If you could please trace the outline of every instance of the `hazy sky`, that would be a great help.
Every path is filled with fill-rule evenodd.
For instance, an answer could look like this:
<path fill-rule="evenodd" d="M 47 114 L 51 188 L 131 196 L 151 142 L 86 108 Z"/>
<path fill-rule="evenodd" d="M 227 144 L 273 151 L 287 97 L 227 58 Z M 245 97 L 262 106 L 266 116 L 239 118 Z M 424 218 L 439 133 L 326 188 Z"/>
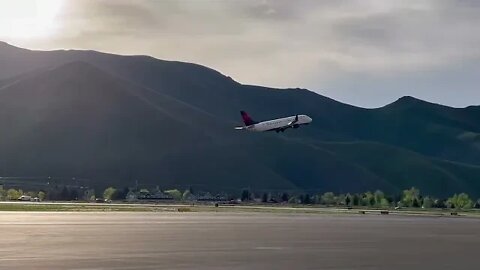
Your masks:
<path fill-rule="evenodd" d="M 31 49 L 48 49 L 69 48 L 90 49 L 123 54 L 147 54 L 162 59 L 189 61 L 212 67 L 242 83 L 279 87 L 300 87 L 309 89 L 347 103 L 369 107 L 381 106 L 407 94 L 435 102 L 456 106 L 463 106 L 480 103 L 480 1 L 470 0 L 460 1 L 422 0 L 406 1 L 388 0 L 276 1 L 247 0 L 237 1 L 191 1 L 63 0 L 0 0 L 0 40 Z"/>

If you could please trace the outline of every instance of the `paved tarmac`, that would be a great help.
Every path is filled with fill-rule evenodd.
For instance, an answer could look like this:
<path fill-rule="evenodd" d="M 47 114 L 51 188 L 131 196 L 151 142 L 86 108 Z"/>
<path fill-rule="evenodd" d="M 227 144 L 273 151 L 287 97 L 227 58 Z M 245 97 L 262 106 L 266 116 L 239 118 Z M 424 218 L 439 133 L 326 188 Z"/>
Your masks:
<path fill-rule="evenodd" d="M 352 216 L 246 213 L 60 213 L 0 212 L 0 269 L 276 269 L 397 269 L 401 270 L 426 269 L 475 269 L 479 268 L 480 232 L 480 219 L 452 217 Z"/>

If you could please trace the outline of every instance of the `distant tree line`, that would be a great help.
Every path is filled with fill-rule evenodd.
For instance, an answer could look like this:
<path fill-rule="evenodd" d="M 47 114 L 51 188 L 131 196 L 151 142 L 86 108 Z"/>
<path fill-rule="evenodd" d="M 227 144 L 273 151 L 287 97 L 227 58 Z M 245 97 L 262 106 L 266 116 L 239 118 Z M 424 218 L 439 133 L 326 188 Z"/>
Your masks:
<path fill-rule="evenodd" d="M 296 194 L 296 195 L 285 193 L 278 194 L 275 196 L 270 193 L 263 193 L 260 198 L 262 203 L 276 203 L 307 204 L 329 206 L 363 207 L 380 208 L 406 207 L 415 208 L 450 208 L 463 209 L 480 208 L 480 198 L 476 201 L 472 200 L 467 193 L 454 194 L 451 198 L 442 199 L 431 196 L 423 196 L 418 188 L 412 187 L 397 195 L 388 195 L 379 190 L 373 192 L 369 191 L 362 193 L 358 193 L 336 194 L 332 192 L 326 192 L 322 194 Z M 255 196 L 249 190 L 243 190 L 240 199 L 243 201 L 252 201 Z"/>
<path fill-rule="evenodd" d="M 330 192 L 326 192 L 322 194 L 303 194 L 283 192 L 274 194 L 266 192 L 256 194 L 247 189 L 241 191 L 239 197 L 233 196 L 228 196 L 229 200 L 245 202 L 280 203 L 331 206 L 362 207 L 379 208 L 407 207 L 412 208 L 448 208 L 463 209 L 480 208 L 480 199 L 475 201 L 469 197 L 466 193 L 455 194 L 448 198 L 444 199 L 436 198 L 432 196 L 423 196 L 418 188 L 412 187 L 397 195 L 388 195 L 379 190 L 373 192 L 337 194 Z M 48 190 L 32 191 L 25 192 L 21 189 L 16 189 L 12 188 L 0 190 L 0 200 L 17 200 L 23 195 L 27 195 L 33 198 L 39 198 L 39 200 L 62 201 L 87 200 L 93 200 L 97 199 L 93 193 L 88 199 L 85 194 L 77 188 L 73 188 L 65 186 L 56 186 Z M 113 187 L 107 187 L 102 194 L 102 199 L 109 201 L 122 201 L 127 199 L 127 195 L 131 192 L 138 194 L 146 194 L 158 192 L 169 195 L 174 201 L 188 201 L 195 200 L 196 196 L 195 192 L 190 188 L 183 191 L 177 189 L 173 189 L 161 191 L 157 190 L 151 192 L 147 189 L 143 188 L 138 190 L 126 187 L 121 189 Z"/>
<path fill-rule="evenodd" d="M 0 190 L 0 201 L 14 200 L 18 200 L 20 197 L 24 195 L 29 196 L 33 198 L 38 198 L 41 200 L 45 200 L 47 195 L 47 193 L 43 191 L 31 191 L 25 192 L 21 189 L 17 189 L 9 188 L 11 189 L 6 189 Z"/>

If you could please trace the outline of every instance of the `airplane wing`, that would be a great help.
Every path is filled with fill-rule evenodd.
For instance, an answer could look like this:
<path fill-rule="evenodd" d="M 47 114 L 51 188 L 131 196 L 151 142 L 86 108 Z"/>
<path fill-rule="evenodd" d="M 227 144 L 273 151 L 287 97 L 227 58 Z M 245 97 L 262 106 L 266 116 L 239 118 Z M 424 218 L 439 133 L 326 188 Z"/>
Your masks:
<path fill-rule="evenodd" d="M 235 127 L 235 130 L 243 130 L 248 128 L 243 126 L 241 127 Z"/>
<path fill-rule="evenodd" d="M 298 115 L 296 115 L 294 120 L 287 124 L 289 125 L 286 126 L 290 126 L 289 127 L 294 125 L 294 124 L 298 122 Z"/>

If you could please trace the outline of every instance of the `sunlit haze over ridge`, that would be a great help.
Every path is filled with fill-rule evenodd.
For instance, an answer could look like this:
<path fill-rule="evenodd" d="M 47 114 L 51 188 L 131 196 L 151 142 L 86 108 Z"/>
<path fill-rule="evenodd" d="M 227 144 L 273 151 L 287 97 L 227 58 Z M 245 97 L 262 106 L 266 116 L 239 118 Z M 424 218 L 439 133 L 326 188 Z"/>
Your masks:
<path fill-rule="evenodd" d="M 18 39 L 25 39 L 44 38 L 54 34 L 55 28 L 57 25 L 56 17 L 62 6 L 62 0 L 49 0 L 45 1 L 37 0 L 32 0 L 28 1 L 1 1 L 2 7 L 0 10 L 0 38 L 14 41 Z"/>
<path fill-rule="evenodd" d="M 145 54 L 161 59 L 193 62 L 213 68 L 242 83 L 278 87 L 303 87 L 343 102 L 365 107 L 379 107 L 406 95 L 413 96 L 433 102 L 459 107 L 480 104 L 479 77 L 480 71 L 480 1 L 438 1 L 434 0 L 414 1 L 359 0 L 343 1 L 267 1 L 198 1 L 188 0 L 172 1 L 82 0 L 78 1 L 60 0 L 0 0 L 0 40 L 23 48 L 43 50 L 64 49 L 85 49 L 122 54 Z"/>

